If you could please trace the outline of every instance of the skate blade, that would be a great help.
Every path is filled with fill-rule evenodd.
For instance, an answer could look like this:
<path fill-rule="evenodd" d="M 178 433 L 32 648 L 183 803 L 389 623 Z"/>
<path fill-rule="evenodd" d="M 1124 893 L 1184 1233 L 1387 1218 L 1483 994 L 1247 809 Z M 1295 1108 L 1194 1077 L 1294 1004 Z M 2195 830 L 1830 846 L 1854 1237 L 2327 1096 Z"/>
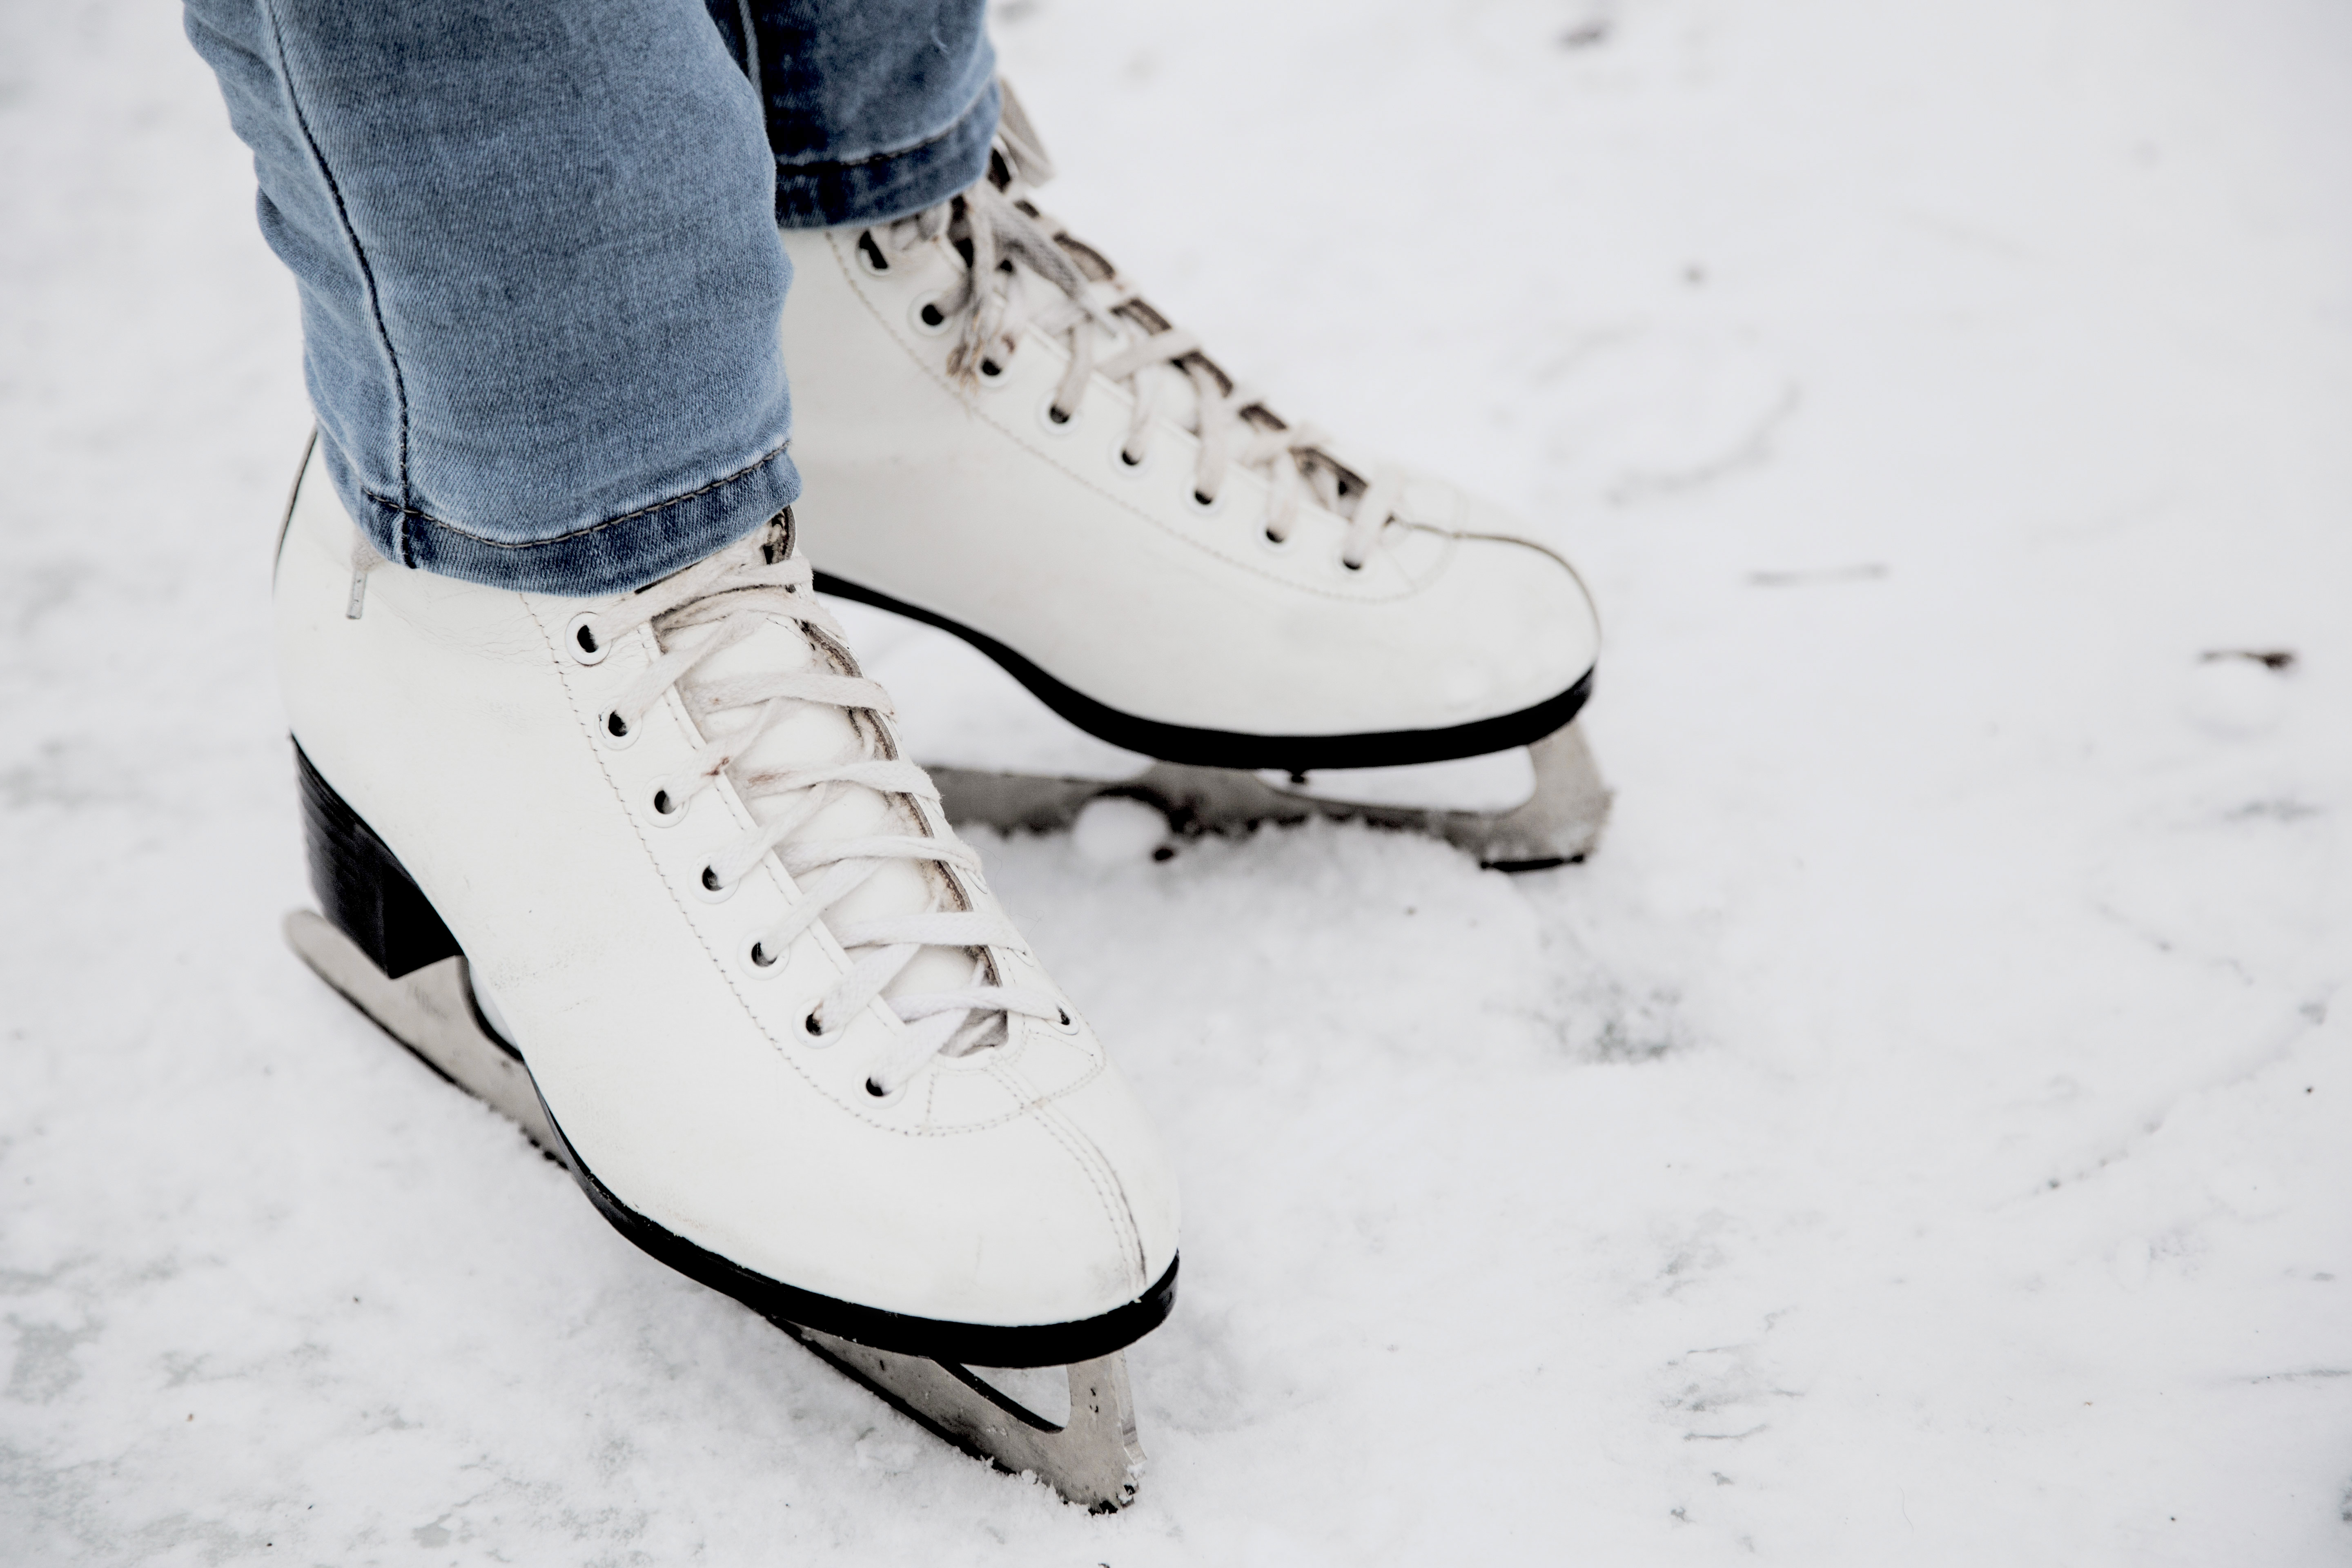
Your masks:
<path fill-rule="evenodd" d="M 957 1447 L 1015 1474 L 1033 1473 L 1066 1500 L 1099 1511 L 1113 1511 L 1132 1501 L 1144 1461 L 1123 1352 L 1067 1366 L 1069 1413 L 1066 1422 L 1054 1424 L 957 1364 L 874 1349 L 816 1330 L 782 1322 L 779 1326 L 827 1363 L 873 1390 L 903 1414 Z"/>
<path fill-rule="evenodd" d="M 1318 817 L 1357 821 L 1436 837 L 1475 856 L 1483 866 L 1504 870 L 1531 870 L 1582 859 L 1597 845 L 1612 803 L 1579 725 L 1572 723 L 1528 748 L 1536 780 L 1529 798 L 1507 811 L 1480 812 L 1344 799 L 1345 773 L 1318 774 L 1315 795 L 1286 787 L 1254 773 L 1160 763 L 1134 776 L 1118 780 L 1060 778 L 952 767 L 929 768 L 950 822 L 984 824 L 1003 831 L 1054 831 L 1068 828 L 1088 801 L 1106 795 L 1141 799 L 1160 809 L 1178 834 L 1238 833 L 1263 823 L 1290 824 Z"/>
<path fill-rule="evenodd" d="M 824 1361 L 940 1438 L 1013 1474 L 1033 1474 L 1066 1500 L 1097 1511 L 1115 1510 L 1132 1500 L 1144 1461 L 1123 1352 L 1069 1365 L 1069 1415 L 1059 1424 L 1032 1411 L 960 1365 L 874 1348 L 777 1319 L 777 1326 Z M 564 1163 L 564 1152 L 521 1059 L 488 1030 L 475 1004 L 463 955 L 447 958 L 391 980 L 342 931 L 313 910 L 289 912 L 283 927 L 289 946 L 321 979 L 435 1071 L 513 1121 L 541 1150 Z"/>

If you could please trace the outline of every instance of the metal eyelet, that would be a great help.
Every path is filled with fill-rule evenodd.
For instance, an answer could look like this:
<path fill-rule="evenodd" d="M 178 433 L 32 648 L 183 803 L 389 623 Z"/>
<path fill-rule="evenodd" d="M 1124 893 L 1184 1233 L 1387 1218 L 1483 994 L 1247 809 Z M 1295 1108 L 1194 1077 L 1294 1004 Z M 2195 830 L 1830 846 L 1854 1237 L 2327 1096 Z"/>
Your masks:
<path fill-rule="evenodd" d="M 636 727 L 633 726 L 615 710 L 607 710 L 598 717 L 597 732 L 601 743 L 612 750 L 625 749 L 633 744 L 636 737 Z"/>
<path fill-rule="evenodd" d="M 604 661 L 610 648 L 596 634 L 593 612 L 581 612 L 571 618 L 565 626 L 564 644 L 573 661 L 583 666 L 594 666 Z"/>
<path fill-rule="evenodd" d="M 946 297 L 941 294 L 929 294 L 913 302 L 909 308 L 909 321 L 916 331 L 927 336 L 943 335 L 952 326 L 952 320 L 940 310 L 940 301 Z"/>
<path fill-rule="evenodd" d="M 663 782 L 657 781 L 648 791 L 646 801 L 646 815 L 655 826 L 671 826 L 683 820 L 689 808 L 688 805 L 678 801 Z"/>
<path fill-rule="evenodd" d="M 768 978 L 781 973 L 789 966 L 792 950 L 788 945 L 779 952 L 771 952 L 761 937 L 754 935 L 744 945 L 740 955 L 746 971 L 759 978 Z"/>
<path fill-rule="evenodd" d="M 732 883 L 719 883 L 715 867 L 706 864 L 697 876 L 694 886 L 697 896 L 705 902 L 714 904 L 722 903 L 731 899 L 741 885 L 742 878 Z"/>
<path fill-rule="evenodd" d="M 1036 414 L 1038 426 L 1048 435 L 1060 438 L 1075 433 L 1077 424 L 1076 416 L 1073 414 L 1060 409 L 1055 401 L 1055 394 L 1050 394 L 1038 404 Z"/>

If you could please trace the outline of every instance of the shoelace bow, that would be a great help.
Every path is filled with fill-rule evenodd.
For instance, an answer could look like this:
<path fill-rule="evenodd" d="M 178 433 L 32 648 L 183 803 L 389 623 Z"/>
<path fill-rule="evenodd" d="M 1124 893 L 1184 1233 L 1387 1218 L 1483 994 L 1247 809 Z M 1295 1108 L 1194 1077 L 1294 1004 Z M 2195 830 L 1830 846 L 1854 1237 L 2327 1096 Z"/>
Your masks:
<path fill-rule="evenodd" d="M 1002 371 L 1028 329 L 1063 337 L 1070 360 L 1049 412 L 1059 422 L 1076 416 L 1094 374 L 1129 385 L 1135 397 L 1121 457 L 1131 465 L 1145 462 L 1159 402 L 1171 375 L 1190 380 L 1195 399 L 1195 500 L 1213 506 L 1234 465 L 1264 470 L 1273 485 L 1265 532 L 1275 544 L 1288 540 L 1304 494 L 1311 493 L 1326 510 L 1350 518 L 1340 557 L 1349 570 L 1361 569 L 1402 500 L 1402 475 L 1391 470 L 1363 479 L 1329 455 L 1328 435 L 1309 425 L 1288 425 L 1266 407 L 1260 394 L 1233 380 L 1204 354 L 1196 334 L 1171 326 L 1097 252 L 1079 242 L 1027 200 L 1025 192 L 1051 178 L 1052 165 L 1008 89 L 995 152 L 1006 175 L 1003 187 L 988 177 L 946 203 L 867 232 L 901 255 L 942 237 L 970 255 L 957 294 L 935 303 L 944 319 L 963 321 L 948 368 L 968 384 Z M 1055 292 L 1033 301 L 1026 278 L 1048 283 Z M 1080 255 L 1101 275 L 1090 278 Z"/>
<path fill-rule="evenodd" d="M 771 563 L 756 536 L 593 615 L 593 636 L 606 646 L 651 625 L 663 651 L 615 700 L 606 721 L 625 735 L 675 687 L 706 735 L 713 715 L 749 710 L 750 720 L 705 742 L 683 773 L 664 781 L 665 815 L 683 811 L 724 774 L 743 800 L 793 797 L 790 806 L 722 851 L 702 873 L 712 892 L 732 887 L 772 851 L 795 880 L 801 896 L 752 948 L 753 963 L 778 963 L 795 941 L 890 861 L 930 862 L 978 873 L 975 852 L 955 838 L 898 833 L 829 839 L 803 834 L 814 817 L 845 791 L 863 789 L 937 804 L 938 791 L 919 766 L 883 753 L 885 733 L 877 717 L 893 710 L 884 688 L 859 675 L 822 668 L 726 677 L 682 685 L 698 667 L 778 619 L 795 624 L 826 662 L 854 670 L 837 624 L 812 595 L 812 566 L 798 554 Z M 925 946 L 973 950 L 1020 945 L 1011 923 L 995 914 L 939 907 L 937 890 L 925 910 L 830 925 L 834 937 L 856 961 L 809 1014 L 804 1026 L 813 1042 L 824 1043 L 885 990 Z M 1055 1020 L 1066 1016 L 1053 997 L 1025 989 L 988 983 L 989 959 L 979 950 L 966 986 L 892 997 L 889 1005 L 908 1026 L 901 1039 L 869 1073 L 867 1090 L 880 1098 L 902 1089 L 935 1055 L 960 1055 L 991 1042 L 1013 1013 Z M 857 739 L 853 752 L 803 766 L 755 768 L 740 763 L 767 731 L 799 703 L 848 709 Z M 677 633 L 706 625 L 715 629 L 687 646 L 672 646 Z"/>

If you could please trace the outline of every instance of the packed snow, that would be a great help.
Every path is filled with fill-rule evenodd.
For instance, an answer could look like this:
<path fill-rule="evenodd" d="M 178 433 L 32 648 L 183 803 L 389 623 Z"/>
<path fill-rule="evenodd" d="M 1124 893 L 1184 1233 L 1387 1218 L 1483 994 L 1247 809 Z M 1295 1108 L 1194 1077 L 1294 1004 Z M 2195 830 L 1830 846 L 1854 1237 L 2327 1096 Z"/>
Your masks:
<path fill-rule="evenodd" d="M 995 884 L 1133 1077 L 1180 1155 L 1187 1207 L 1179 1310 L 1130 1353 L 1150 1469 L 1129 1513 L 1096 1518 L 943 1447 L 742 1310 L 638 1255 L 518 1134 L 388 1043 L 285 951 L 277 920 L 307 899 L 266 628 L 271 536 L 307 425 L 291 289 L 256 235 L 247 162 L 168 5 L 66 0 L 0 12 L 0 1561 L 28 1563 L 2322 1563 L 2352 1542 L 2352 13 L 2328 2 L 1493 0 L 1484 3 L 1004 0 L 998 45 L 1063 170 L 1046 199 L 1279 403 L 1513 502 L 1588 573 L 1609 635 L 1588 730 L 1618 805 L 1589 863 L 1513 879 L 1435 842 L 1329 823 L 1180 847 L 1123 806 L 1056 837 L 979 838 Z"/>

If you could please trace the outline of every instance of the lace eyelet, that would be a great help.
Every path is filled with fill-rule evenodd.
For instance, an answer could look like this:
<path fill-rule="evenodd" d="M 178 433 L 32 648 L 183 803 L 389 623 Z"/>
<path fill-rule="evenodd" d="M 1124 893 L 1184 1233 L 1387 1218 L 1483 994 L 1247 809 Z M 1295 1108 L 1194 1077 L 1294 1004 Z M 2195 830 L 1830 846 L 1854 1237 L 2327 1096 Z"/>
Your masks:
<path fill-rule="evenodd" d="M 772 952 L 761 937 L 756 935 L 746 942 L 740 955 L 746 971 L 756 977 L 769 978 L 782 973 L 790 966 L 792 949 L 788 945 L 780 952 Z"/>
<path fill-rule="evenodd" d="M 1153 466 L 1153 454 L 1149 448 L 1139 458 L 1132 457 L 1128 451 L 1123 438 L 1112 446 L 1109 455 L 1109 464 L 1114 473 L 1126 479 L 1138 479 L 1145 476 Z"/>
<path fill-rule="evenodd" d="M 1344 570 L 1351 574 L 1360 573 L 1364 568 L 1364 563 L 1360 562 L 1350 563 L 1342 552 L 1337 559 L 1339 565 Z"/>
<path fill-rule="evenodd" d="M 1269 553 L 1279 554 L 1288 553 L 1295 547 L 1299 534 L 1296 530 L 1286 536 L 1278 538 L 1268 529 L 1262 528 L 1258 533 L 1259 545 Z"/>
<path fill-rule="evenodd" d="M 1079 1026 L 1074 1015 L 1066 1006 L 1059 1009 L 1057 1019 L 1050 1023 L 1048 1026 L 1064 1035 L 1074 1036 L 1078 1033 Z"/>
<path fill-rule="evenodd" d="M 631 726 L 618 711 L 607 710 L 598 717 L 597 732 L 599 740 L 608 750 L 622 750 L 635 743 L 638 727 Z"/>
<path fill-rule="evenodd" d="M 944 295 L 931 293 L 917 300 L 909 307 L 909 320 L 915 331 L 924 335 L 936 337 L 948 332 L 953 321 L 940 307 Z"/>
<path fill-rule="evenodd" d="M 706 864 L 697 876 L 694 886 L 697 896 L 705 902 L 714 904 L 723 903 L 732 898 L 741 885 L 742 878 L 732 883 L 719 883 L 715 867 Z"/>
<path fill-rule="evenodd" d="M 653 825 L 665 827 L 674 826 L 684 819 L 689 808 L 688 804 L 680 802 L 662 782 L 656 782 L 648 791 L 646 799 L 646 815 Z"/>
<path fill-rule="evenodd" d="M 593 667 L 604 661 L 610 648 L 595 633 L 595 616 L 591 612 L 582 612 L 572 616 L 564 628 L 564 645 L 572 660 L 579 665 Z"/>
<path fill-rule="evenodd" d="M 1223 495 L 1222 491 L 1216 496 L 1204 499 L 1197 488 L 1188 488 L 1186 494 L 1186 503 L 1188 510 L 1197 516 L 1205 517 L 1216 515 L 1222 509 Z"/>
<path fill-rule="evenodd" d="M 886 1103 L 896 1100 L 902 1094 L 907 1086 L 901 1085 L 895 1089 L 884 1089 L 875 1078 L 869 1077 L 865 1081 L 863 1086 L 866 1095 L 875 1100 Z"/>
<path fill-rule="evenodd" d="M 1058 438 L 1074 434 L 1078 421 L 1074 414 L 1060 409 L 1055 401 L 1055 395 L 1050 394 L 1036 406 L 1037 424 L 1045 434 Z"/>
<path fill-rule="evenodd" d="M 882 251 L 871 230 L 861 231 L 855 247 L 864 270 L 870 276 L 879 277 L 886 276 L 893 269 L 891 264 Z"/>
<path fill-rule="evenodd" d="M 1001 385 L 1009 373 L 1011 353 L 1005 353 L 1000 357 L 993 355 L 982 357 L 978 367 L 979 376 L 983 383 Z"/>
<path fill-rule="evenodd" d="M 842 1030 L 837 1028 L 829 1032 L 823 1028 L 818 1019 L 816 1010 L 813 1008 L 803 1018 L 802 1026 L 805 1045 L 813 1048 L 821 1048 L 834 1043 L 841 1037 Z"/>

